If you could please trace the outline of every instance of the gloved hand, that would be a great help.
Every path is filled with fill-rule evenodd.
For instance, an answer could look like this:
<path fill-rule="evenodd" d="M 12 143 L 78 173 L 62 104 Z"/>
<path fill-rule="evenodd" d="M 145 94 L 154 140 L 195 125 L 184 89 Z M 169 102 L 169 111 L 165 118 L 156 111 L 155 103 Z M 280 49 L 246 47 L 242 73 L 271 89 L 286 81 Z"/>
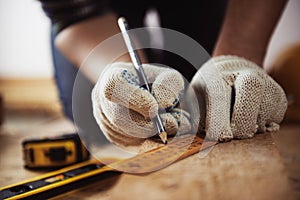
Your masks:
<path fill-rule="evenodd" d="M 241 139 L 253 137 L 256 132 L 275 131 L 279 129 L 279 124 L 283 119 L 287 106 L 287 101 L 285 93 L 281 87 L 261 68 L 254 63 L 242 58 L 234 56 L 219 56 L 209 60 L 201 67 L 193 78 L 191 85 L 197 95 L 200 107 L 201 118 L 199 128 L 204 130 L 209 138 L 220 141 L 228 141 L 234 138 Z"/>
<path fill-rule="evenodd" d="M 151 119 L 158 114 L 158 109 L 166 109 L 166 111 L 160 115 L 164 124 L 166 131 L 169 135 L 175 135 L 179 129 L 181 133 L 185 133 L 191 130 L 191 126 L 188 113 L 178 108 L 175 108 L 178 102 L 180 94 L 184 88 L 184 82 L 180 73 L 175 70 L 156 66 L 148 64 L 143 65 L 145 73 L 150 85 L 152 82 L 152 88 L 151 93 L 139 85 L 139 80 L 133 65 L 130 63 L 114 63 L 101 75 L 92 92 L 93 114 L 98 124 L 105 135 L 110 141 L 118 145 L 126 146 L 131 145 L 139 145 L 147 138 L 156 134 L 157 131 Z"/>

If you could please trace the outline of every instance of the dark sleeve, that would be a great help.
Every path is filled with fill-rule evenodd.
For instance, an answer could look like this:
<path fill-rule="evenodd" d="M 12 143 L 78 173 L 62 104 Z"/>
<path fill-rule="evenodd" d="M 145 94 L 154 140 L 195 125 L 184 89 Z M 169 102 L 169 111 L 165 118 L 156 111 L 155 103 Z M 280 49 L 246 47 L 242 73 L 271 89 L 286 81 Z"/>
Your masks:
<path fill-rule="evenodd" d="M 46 15 L 50 18 L 55 34 L 59 32 L 68 26 L 88 18 L 98 15 L 104 14 L 110 10 L 108 0 L 39 0 Z"/>

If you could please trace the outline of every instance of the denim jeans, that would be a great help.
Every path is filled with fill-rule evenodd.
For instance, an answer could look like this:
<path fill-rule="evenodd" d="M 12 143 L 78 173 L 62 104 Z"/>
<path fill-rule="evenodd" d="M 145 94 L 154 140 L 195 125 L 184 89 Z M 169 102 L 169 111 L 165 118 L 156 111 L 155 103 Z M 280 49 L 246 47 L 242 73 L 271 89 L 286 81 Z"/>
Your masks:
<path fill-rule="evenodd" d="M 93 141 L 98 141 L 103 144 L 107 141 L 93 116 L 92 108 L 91 93 L 93 88 L 93 84 L 84 76 L 80 70 L 75 66 L 56 48 L 54 44 L 55 34 L 51 31 L 51 46 L 53 63 L 55 71 L 54 75 L 57 88 L 59 93 L 59 97 L 62 104 L 64 114 L 68 118 L 75 123 L 78 132 L 84 142 L 89 144 Z M 73 88 L 75 81 L 81 86 L 75 89 Z"/>

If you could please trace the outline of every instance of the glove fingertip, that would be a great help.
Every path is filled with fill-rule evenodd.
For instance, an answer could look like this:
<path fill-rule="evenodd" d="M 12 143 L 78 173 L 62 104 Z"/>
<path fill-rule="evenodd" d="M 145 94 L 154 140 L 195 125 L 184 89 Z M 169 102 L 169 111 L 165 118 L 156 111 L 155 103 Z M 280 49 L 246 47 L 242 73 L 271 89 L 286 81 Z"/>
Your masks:
<path fill-rule="evenodd" d="M 144 93 L 147 93 L 143 95 L 143 94 L 138 95 L 136 98 L 134 96 L 132 101 L 130 101 L 129 108 L 130 108 L 136 111 L 141 114 L 146 118 L 151 118 L 155 117 L 158 113 L 159 107 L 156 101 L 152 95 L 150 93 L 146 92 Z M 139 99 L 137 102 L 136 99 Z"/>
<path fill-rule="evenodd" d="M 166 108 L 174 106 L 174 104 L 177 104 L 181 91 L 183 91 L 184 87 L 184 81 L 181 74 L 177 71 L 173 69 L 167 69 L 169 68 L 165 69 L 164 70 L 164 71 L 157 75 L 152 85 L 152 93 L 155 97 L 161 109 L 162 108 Z"/>
<path fill-rule="evenodd" d="M 266 128 L 267 131 L 270 132 L 274 132 L 279 131 L 280 127 L 280 125 L 274 122 L 271 122 Z"/>

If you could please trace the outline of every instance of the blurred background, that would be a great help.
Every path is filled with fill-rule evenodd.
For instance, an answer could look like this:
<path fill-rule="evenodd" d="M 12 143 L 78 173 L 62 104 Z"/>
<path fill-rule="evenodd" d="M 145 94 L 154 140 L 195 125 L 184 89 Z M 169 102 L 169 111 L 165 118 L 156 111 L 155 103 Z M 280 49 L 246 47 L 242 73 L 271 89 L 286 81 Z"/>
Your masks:
<path fill-rule="evenodd" d="M 56 88 L 53 81 L 53 73 L 50 46 L 50 22 L 41 9 L 40 3 L 34 0 L 0 0 L 0 25 L 1 29 L 0 38 L 0 92 L 4 106 L 6 111 L 23 109 L 30 110 L 42 109 L 50 111 L 59 111 L 60 107 L 56 92 Z"/>

